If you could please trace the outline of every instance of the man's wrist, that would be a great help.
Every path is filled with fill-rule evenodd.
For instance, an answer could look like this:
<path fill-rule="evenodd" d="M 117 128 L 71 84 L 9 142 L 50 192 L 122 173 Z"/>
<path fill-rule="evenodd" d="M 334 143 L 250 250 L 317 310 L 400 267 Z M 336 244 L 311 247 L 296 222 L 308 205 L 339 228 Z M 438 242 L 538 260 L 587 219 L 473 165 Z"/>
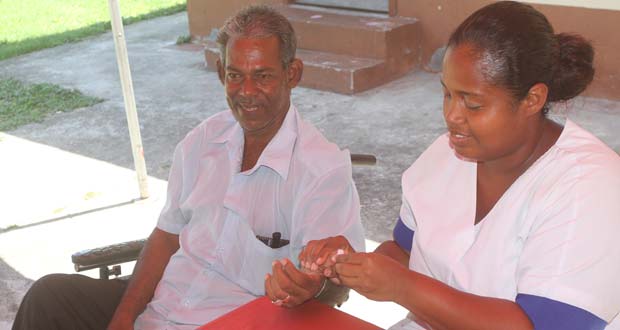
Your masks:
<path fill-rule="evenodd" d="M 320 288 L 317 292 L 317 293 L 312 297 L 316 299 L 320 297 L 325 291 L 327 284 L 327 279 L 326 277 L 322 277 L 322 282 Z"/>

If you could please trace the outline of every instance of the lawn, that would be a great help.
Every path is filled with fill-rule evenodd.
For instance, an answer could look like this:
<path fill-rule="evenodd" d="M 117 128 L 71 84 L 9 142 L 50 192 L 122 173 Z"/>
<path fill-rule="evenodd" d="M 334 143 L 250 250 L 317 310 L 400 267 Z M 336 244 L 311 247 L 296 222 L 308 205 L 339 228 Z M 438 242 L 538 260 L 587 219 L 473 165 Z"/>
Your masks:
<path fill-rule="evenodd" d="M 74 42 L 110 29 L 110 16 L 107 0 L 0 0 L 0 60 L 30 52 L 59 45 L 68 42 Z M 137 21 L 159 16 L 167 15 L 185 10 L 186 0 L 119 0 L 121 11 L 125 24 L 129 24 Z"/>
<path fill-rule="evenodd" d="M 103 100 L 97 98 L 86 96 L 76 90 L 68 90 L 56 85 L 44 83 L 31 85 L 25 84 L 17 80 L 2 78 L 0 81 L 0 131 L 9 131 L 24 124 L 34 122 L 40 122 L 48 115 L 58 112 L 63 112 L 70 111 L 74 109 L 93 105 Z"/>

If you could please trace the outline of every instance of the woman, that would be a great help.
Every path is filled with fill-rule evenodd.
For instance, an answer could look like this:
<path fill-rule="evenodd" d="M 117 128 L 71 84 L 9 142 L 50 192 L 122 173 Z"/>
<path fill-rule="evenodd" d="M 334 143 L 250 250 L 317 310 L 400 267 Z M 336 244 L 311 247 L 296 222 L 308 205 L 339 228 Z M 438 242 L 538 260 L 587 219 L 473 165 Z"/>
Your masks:
<path fill-rule="evenodd" d="M 480 9 L 464 21 L 450 37 L 441 77 L 444 94 L 444 116 L 449 132 L 435 141 L 402 176 L 403 201 L 394 241 L 385 242 L 372 254 L 355 253 L 342 236 L 311 242 L 300 256 L 302 266 L 322 270 L 324 274 L 374 300 L 394 301 L 410 311 L 409 317 L 392 328 L 401 329 L 605 329 L 620 310 L 620 247 L 617 237 L 620 232 L 620 157 L 593 136 L 569 120 L 562 127 L 545 116 L 551 103 L 571 99 L 584 90 L 593 78 L 593 48 L 580 36 L 554 33 L 547 19 L 531 6 L 514 2 L 498 2 Z M 413 232 L 413 242 L 401 238 L 403 224 Z"/>

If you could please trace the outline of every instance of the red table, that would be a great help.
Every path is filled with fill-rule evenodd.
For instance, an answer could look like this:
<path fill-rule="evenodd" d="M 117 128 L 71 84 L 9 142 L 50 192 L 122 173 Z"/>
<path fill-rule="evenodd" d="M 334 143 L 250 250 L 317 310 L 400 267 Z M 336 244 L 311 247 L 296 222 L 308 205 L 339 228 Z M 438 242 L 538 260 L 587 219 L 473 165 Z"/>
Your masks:
<path fill-rule="evenodd" d="M 198 330 L 279 330 L 314 330 L 318 329 L 325 330 L 347 329 L 366 330 L 377 330 L 381 328 L 336 309 L 323 304 L 313 299 L 293 309 L 276 306 L 266 297 L 260 297 L 202 326 Z"/>

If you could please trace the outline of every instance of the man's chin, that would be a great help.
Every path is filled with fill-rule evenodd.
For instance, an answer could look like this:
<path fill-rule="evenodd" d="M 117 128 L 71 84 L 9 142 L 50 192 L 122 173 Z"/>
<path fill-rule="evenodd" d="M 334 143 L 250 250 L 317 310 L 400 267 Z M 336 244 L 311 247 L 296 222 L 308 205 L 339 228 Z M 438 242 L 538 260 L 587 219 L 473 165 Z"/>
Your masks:
<path fill-rule="evenodd" d="M 257 123 L 240 123 L 241 126 L 245 134 L 259 134 L 264 131 L 265 131 L 266 127 L 266 125 Z"/>

